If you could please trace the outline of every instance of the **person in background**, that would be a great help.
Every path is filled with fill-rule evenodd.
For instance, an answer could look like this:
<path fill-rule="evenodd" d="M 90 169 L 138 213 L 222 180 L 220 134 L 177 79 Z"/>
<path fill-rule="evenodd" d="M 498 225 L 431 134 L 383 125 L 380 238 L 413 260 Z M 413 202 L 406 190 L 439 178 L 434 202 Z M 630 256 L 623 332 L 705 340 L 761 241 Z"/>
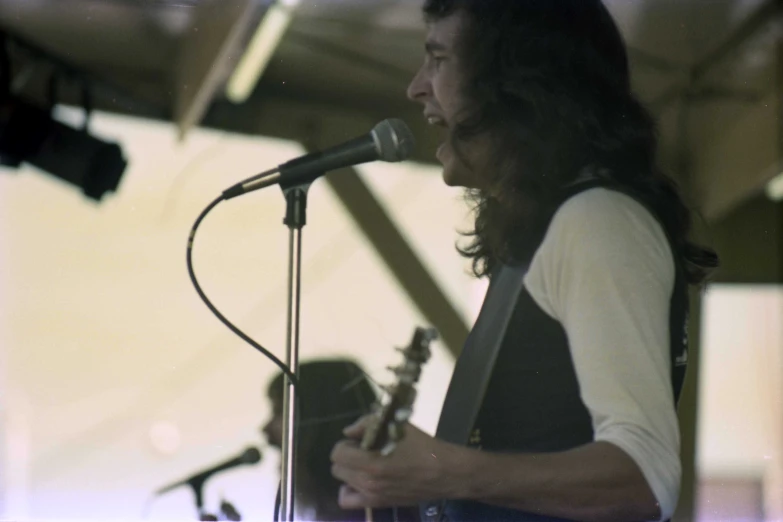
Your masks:
<path fill-rule="evenodd" d="M 297 520 L 320 521 L 364 521 L 364 510 L 346 510 L 339 507 L 337 500 L 340 483 L 331 473 L 330 453 L 335 444 L 344 437 L 343 428 L 368 413 L 377 399 L 377 395 L 361 367 L 355 362 L 348 359 L 310 360 L 300 364 L 298 398 L 300 410 L 295 493 L 296 498 L 295 509 Z M 266 393 L 271 404 L 272 416 L 262 428 L 263 433 L 271 446 L 281 449 L 282 441 L 284 376 L 280 372 L 271 382 Z"/>

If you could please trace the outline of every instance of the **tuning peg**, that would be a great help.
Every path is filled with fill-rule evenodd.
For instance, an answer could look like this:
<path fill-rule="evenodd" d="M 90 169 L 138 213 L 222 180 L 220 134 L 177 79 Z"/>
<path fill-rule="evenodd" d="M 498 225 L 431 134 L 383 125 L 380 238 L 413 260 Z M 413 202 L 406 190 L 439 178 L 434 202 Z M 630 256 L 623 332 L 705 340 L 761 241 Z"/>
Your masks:
<path fill-rule="evenodd" d="M 424 337 L 428 340 L 430 341 L 438 339 L 439 335 L 437 330 L 434 328 L 426 328 L 424 331 Z"/>
<path fill-rule="evenodd" d="M 381 456 L 387 456 L 393 452 L 396 447 L 396 443 L 391 441 L 390 441 L 382 448 L 381 448 L 380 452 Z"/>
<path fill-rule="evenodd" d="M 409 408 L 400 408 L 395 413 L 395 420 L 399 422 L 407 422 L 412 415 L 412 410 Z"/>
<path fill-rule="evenodd" d="M 405 366 L 387 366 L 386 369 L 387 370 L 393 373 L 397 376 L 399 377 L 400 376 L 405 375 L 409 372 Z"/>

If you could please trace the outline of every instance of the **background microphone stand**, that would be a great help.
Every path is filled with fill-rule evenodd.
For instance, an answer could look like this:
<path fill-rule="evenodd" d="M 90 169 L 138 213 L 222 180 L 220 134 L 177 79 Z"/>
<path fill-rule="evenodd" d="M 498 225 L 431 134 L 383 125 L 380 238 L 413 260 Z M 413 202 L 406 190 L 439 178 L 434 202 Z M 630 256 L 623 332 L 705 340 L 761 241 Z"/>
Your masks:
<path fill-rule="evenodd" d="M 286 214 L 284 223 L 289 229 L 288 308 L 286 348 L 286 363 L 291 372 L 299 379 L 299 342 L 301 271 L 302 229 L 306 223 L 307 192 L 311 183 L 286 186 L 282 180 L 280 184 L 286 200 Z M 294 383 L 284 375 L 283 412 L 284 421 L 282 432 L 281 487 L 280 520 L 287 522 L 294 522 L 294 495 L 298 409 L 298 399 Z"/>
<path fill-rule="evenodd" d="M 203 506 L 203 486 L 209 476 L 197 476 L 190 479 L 187 483 L 191 488 L 193 490 L 196 507 L 199 518 L 200 519 L 206 515 Z"/>

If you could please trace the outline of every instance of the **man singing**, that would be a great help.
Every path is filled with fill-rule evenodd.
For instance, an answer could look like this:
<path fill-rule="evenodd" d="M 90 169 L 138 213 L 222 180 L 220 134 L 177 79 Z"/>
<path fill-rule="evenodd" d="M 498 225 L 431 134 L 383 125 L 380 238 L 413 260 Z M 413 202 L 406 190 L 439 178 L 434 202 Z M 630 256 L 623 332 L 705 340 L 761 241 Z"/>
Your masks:
<path fill-rule="evenodd" d="M 473 260 L 474 275 L 491 279 L 482 310 L 457 362 L 435 439 L 412 427 L 394 452 L 385 457 L 357 448 L 364 423 L 352 425 L 332 453 L 333 475 L 343 482 L 338 501 L 343 508 L 421 505 L 423 517 L 434 520 L 615 521 L 667 520 L 677 506 L 681 471 L 676 407 L 687 359 L 687 286 L 700 284 L 719 261 L 714 253 L 689 242 L 690 215 L 672 182 L 656 168 L 656 124 L 632 93 L 626 49 L 616 25 L 600 0 L 425 0 L 424 11 L 428 29 L 424 64 L 409 85 L 408 97 L 421 104 L 430 123 L 444 128 L 448 137 L 437 152 L 446 185 L 465 187 L 476 205 L 472 242 L 460 252 Z"/>

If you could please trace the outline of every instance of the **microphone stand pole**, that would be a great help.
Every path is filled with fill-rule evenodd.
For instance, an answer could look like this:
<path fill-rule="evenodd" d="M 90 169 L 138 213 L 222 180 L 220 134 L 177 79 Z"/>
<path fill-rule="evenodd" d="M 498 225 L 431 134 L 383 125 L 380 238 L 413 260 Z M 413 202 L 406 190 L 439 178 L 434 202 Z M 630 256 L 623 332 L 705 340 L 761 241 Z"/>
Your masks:
<path fill-rule="evenodd" d="M 301 269 L 302 229 L 306 223 L 307 192 L 310 184 L 286 186 L 280 183 L 287 203 L 284 224 L 289 228 L 288 317 L 286 348 L 286 364 L 293 374 L 299 377 L 299 344 Z M 283 411 L 281 478 L 281 508 L 280 521 L 287 522 L 294 522 L 294 495 L 298 409 L 298 399 L 294 385 L 287 376 L 284 376 Z"/>
<path fill-rule="evenodd" d="M 199 519 L 202 519 L 205 514 L 203 506 L 203 486 L 206 479 L 204 478 L 195 478 L 187 483 L 193 490 L 196 507 L 198 513 Z"/>

